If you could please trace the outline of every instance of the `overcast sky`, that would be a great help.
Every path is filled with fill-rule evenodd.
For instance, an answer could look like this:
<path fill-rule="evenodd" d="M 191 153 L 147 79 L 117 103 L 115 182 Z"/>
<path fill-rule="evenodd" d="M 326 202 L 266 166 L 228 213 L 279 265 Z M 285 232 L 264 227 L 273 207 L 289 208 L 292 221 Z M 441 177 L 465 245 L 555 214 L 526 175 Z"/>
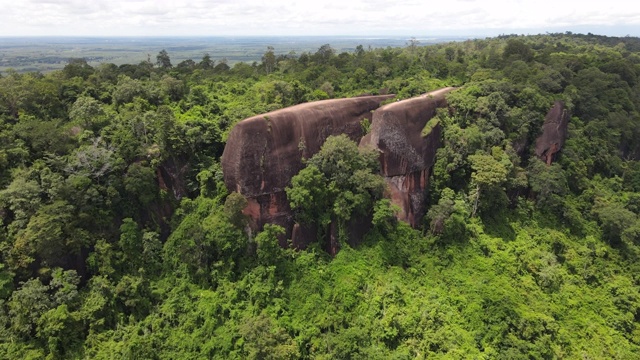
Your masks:
<path fill-rule="evenodd" d="M 410 35 L 414 36 L 433 35 L 496 35 L 502 33 L 539 33 L 560 31 L 591 32 L 599 34 L 640 36 L 640 1 L 636 0 L 512 0 L 446 0 L 442 1 L 390 0 L 212 0 L 0 0 L 0 36 L 49 35 L 94 36 L 140 36 L 305 35 Z"/>

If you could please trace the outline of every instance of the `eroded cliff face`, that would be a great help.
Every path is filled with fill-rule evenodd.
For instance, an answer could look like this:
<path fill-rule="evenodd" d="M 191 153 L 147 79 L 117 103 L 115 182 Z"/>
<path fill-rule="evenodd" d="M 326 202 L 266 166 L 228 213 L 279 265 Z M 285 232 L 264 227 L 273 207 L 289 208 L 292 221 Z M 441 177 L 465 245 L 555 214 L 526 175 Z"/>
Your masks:
<path fill-rule="evenodd" d="M 435 116 L 437 108 L 447 106 L 445 95 L 455 88 L 445 88 L 420 96 L 386 105 L 375 111 L 370 133 L 361 140 L 360 146 L 372 146 L 380 151 L 380 157 L 382 173 L 389 186 L 391 202 L 400 207 L 401 211 L 398 215 L 399 219 L 409 223 L 412 227 L 417 227 L 425 213 L 426 203 L 426 189 L 431 169 L 435 161 L 436 150 L 441 146 L 441 135 L 442 129 L 439 123 L 434 124 L 429 129 L 424 129 L 428 122 Z"/>
<path fill-rule="evenodd" d="M 363 134 L 361 122 L 364 118 L 371 119 L 371 111 L 377 109 L 382 101 L 392 98 L 394 94 L 343 99 L 333 99 L 302 104 L 246 119 L 237 124 L 230 133 L 222 157 L 222 162 L 225 184 L 229 190 L 238 192 L 245 196 L 250 203 L 244 212 L 252 218 L 251 226 L 257 230 L 267 223 L 282 225 L 288 231 L 283 241 L 291 237 L 294 223 L 290 207 L 284 190 L 290 183 L 291 178 L 303 168 L 302 158 L 309 158 L 319 151 L 326 138 L 332 135 L 345 134 L 355 141 L 359 141 Z M 307 241 L 298 239 L 296 247 L 305 247 Z"/>
<path fill-rule="evenodd" d="M 562 101 L 556 101 L 554 105 L 547 114 L 542 129 L 542 133 L 536 140 L 535 152 L 537 157 L 546 162 L 549 166 L 556 158 L 558 153 L 564 144 L 567 136 L 569 116 L 567 109 Z"/>

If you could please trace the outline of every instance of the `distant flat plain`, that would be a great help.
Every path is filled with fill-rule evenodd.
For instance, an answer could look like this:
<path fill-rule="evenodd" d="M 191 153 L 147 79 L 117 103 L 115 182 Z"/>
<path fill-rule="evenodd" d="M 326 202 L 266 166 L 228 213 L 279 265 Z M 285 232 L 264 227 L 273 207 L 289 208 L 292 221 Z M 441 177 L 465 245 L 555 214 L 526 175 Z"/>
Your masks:
<path fill-rule="evenodd" d="M 9 68 L 19 72 L 35 71 L 46 72 L 63 68 L 71 58 L 84 58 L 92 67 L 101 63 L 126 64 L 137 64 L 148 59 L 155 63 L 156 54 L 164 49 L 168 52 L 173 65 L 190 58 L 198 63 L 207 52 L 215 61 L 226 59 L 230 65 L 239 62 L 247 62 L 260 61 L 268 46 L 272 46 L 277 55 L 293 53 L 300 54 L 304 52 L 314 53 L 322 45 L 329 44 L 339 53 L 344 51 L 351 52 L 359 45 L 369 48 L 403 47 L 411 40 L 412 36 L 380 37 L 347 36 L 251 37 L 242 37 L 57 37 L 0 37 L 0 72 L 6 72 Z M 465 40 L 469 37 L 419 37 L 414 37 L 423 45 L 443 42 Z"/>

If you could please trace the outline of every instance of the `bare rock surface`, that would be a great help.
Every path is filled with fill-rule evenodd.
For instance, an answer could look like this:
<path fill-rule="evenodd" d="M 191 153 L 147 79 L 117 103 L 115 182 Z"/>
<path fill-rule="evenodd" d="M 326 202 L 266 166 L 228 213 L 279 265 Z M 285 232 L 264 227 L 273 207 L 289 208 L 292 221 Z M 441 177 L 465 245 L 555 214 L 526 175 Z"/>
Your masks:
<path fill-rule="evenodd" d="M 231 131 L 222 158 L 222 162 L 225 184 L 229 190 L 239 192 L 247 198 L 248 205 L 243 212 L 251 218 L 251 227 L 259 231 L 265 223 L 279 224 L 286 229 L 286 234 L 280 240 L 282 246 L 286 246 L 286 239 L 291 239 L 295 248 L 304 248 L 317 237 L 317 229 L 299 224 L 295 224 L 285 191 L 291 180 L 304 166 L 302 158 L 309 158 L 319 151 L 326 139 L 332 135 L 345 134 L 355 141 L 360 141 L 360 146 L 369 146 L 379 150 L 382 173 L 389 185 L 389 198 L 401 208 L 399 219 L 418 227 L 426 207 L 426 192 L 430 171 L 435 161 L 436 150 L 441 146 L 441 125 L 428 123 L 436 114 L 436 109 L 447 105 L 445 95 L 455 88 L 445 88 L 416 97 L 379 107 L 384 100 L 391 99 L 395 95 L 364 96 L 345 99 L 333 99 L 302 104 L 246 119 L 238 123 Z M 347 225 L 351 243 L 355 244 L 368 228 L 364 221 L 352 221 Z M 331 224 L 325 240 L 330 253 L 335 255 L 338 245 L 335 224 Z M 371 120 L 370 133 L 364 136 L 362 122 L 365 118 Z"/>
<path fill-rule="evenodd" d="M 564 145 L 568 132 L 568 127 L 569 115 L 567 109 L 562 101 L 556 101 L 554 105 L 547 114 L 542 129 L 542 133 L 536 140 L 535 152 L 537 157 L 549 165 L 556 159 L 558 153 Z"/>
<path fill-rule="evenodd" d="M 302 104 L 245 119 L 237 124 L 230 133 L 222 157 L 222 162 L 225 184 L 230 191 L 237 191 L 248 199 L 249 205 L 244 212 L 252 218 L 252 226 L 259 229 L 266 223 L 274 223 L 284 227 L 290 237 L 293 226 L 292 214 L 284 190 L 290 183 L 291 178 L 303 168 L 302 157 L 309 158 L 319 151 L 326 139 L 332 135 L 345 134 L 355 141 L 359 141 L 363 134 L 361 122 L 364 118 L 371 119 L 371 112 L 379 107 L 381 102 L 394 97 L 394 95 L 380 95 L 326 100 Z"/>
<path fill-rule="evenodd" d="M 425 211 L 426 192 L 430 170 L 434 163 L 437 149 L 441 146 L 441 126 L 437 123 L 426 129 L 427 124 L 436 114 L 436 109 L 448 105 L 444 96 L 455 88 L 449 87 L 441 89 L 416 97 L 386 105 L 376 110 L 374 114 L 370 133 L 361 140 L 360 146 L 372 146 L 380 151 L 380 157 L 382 173 L 389 185 L 391 202 L 400 207 L 401 211 L 398 215 L 399 219 L 406 222 L 415 227 L 419 225 Z"/>

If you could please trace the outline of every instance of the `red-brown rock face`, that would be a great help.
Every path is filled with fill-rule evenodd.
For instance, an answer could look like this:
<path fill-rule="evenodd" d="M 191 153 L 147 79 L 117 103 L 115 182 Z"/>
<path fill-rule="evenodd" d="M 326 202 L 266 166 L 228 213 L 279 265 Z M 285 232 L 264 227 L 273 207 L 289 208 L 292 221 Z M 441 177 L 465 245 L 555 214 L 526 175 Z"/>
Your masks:
<path fill-rule="evenodd" d="M 417 97 L 389 104 L 375 111 L 371 127 L 371 132 L 361 140 L 360 146 L 371 146 L 378 149 L 381 153 L 380 157 L 382 173 L 389 185 L 392 203 L 400 207 L 399 219 L 407 222 L 414 227 L 418 226 L 425 211 L 425 192 L 428 182 L 429 172 L 435 161 L 436 150 L 441 146 L 441 126 L 437 123 L 427 134 L 423 134 L 423 130 L 428 121 L 435 116 L 437 108 L 446 106 L 445 94 L 455 88 L 444 88 L 439 90 Z"/>
<path fill-rule="evenodd" d="M 389 194 L 393 203 L 400 206 L 401 212 L 398 217 L 414 226 L 418 226 L 425 210 L 425 192 L 431 167 L 435 161 L 436 150 L 441 144 L 441 128 L 438 123 L 423 135 L 423 131 L 428 121 L 435 116 L 437 108 L 446 106 L 445 94 L 454 88 L 446 88 L 414 98 L 389 104 L 379 108 L 380 103 L 394 95 L 369 96 L 321 101 L 299 105 L 243 120 L 231 130 L 222 158 L 222 164 L 226 186 L 231 191 L 237 191 L 245 196 L 249 203 L 244 212 L 251 217 L 253 229 L 258 230 L 266 223 L 279 224 L 287 230 L 286 238 L 281 239 L 281 246 L 287 238 L 291 238 L 296 248 L 303 248 L 316 238 L 316 228 L 294 224 L 293 216 L 284 190 L 290 184 L 291 178 L 303 168 L 302 157 L 309 158 L 319 151 L 328 136 L 346 134 L 355 141 L 361 140 L 359 146 L 371 146 L 379 150 L 382 172 L 390 188 Z M 367 225 L 354 220 L 349 226 L 348 232 L 356 238 L 366 231 Z M 337 251 L 333 224 L 327 235 L 328 251 L 333 254 Z M 365 118 L 372 119 L 370 133 L 363 138 L 361 122 Z M 358 239 L 349 239 L 355 243 Z"/>
<path fill-rule="evenodd" d="M 542 135 L 537 138 L 535 152 L 537 157 L 544 161 L 549 165 L 555 160 L 557 154 L 563 146 L 567 136 L 567 130 L 569 118 L 568 112 L 562 101 L 556 101 L 554 105 L 546 116 L 542 129 Z"/>
<path fill-rule="evenodd" d="M 242 121 L 233 128 L 228 138 L 222 158 L 222 162 L 225 184 L 230 191 L 236 191 L 244 195 L 250 203 L 245 212 L 252 217 L 254 228 L 259 229 L 266 223 L 272 223 L 284 226 L 289 237 L 293 228 L 293 217 L 284 190 L 290 183 L 291 178 L 303 168 L 302 157 L 308 158 L 317 153 L 328 136 L 342 134 L 346 134 L 356 142 L 363 136 L 361 121 L 365 118 L 371 119 L 371 111 L 379 107 L 382 101 L 392 98 L 394 95 L 381 95 L 319 101 L 299 105 L 252 117 Z M 306 244 L 296 244 L 302 248 Z"/>

